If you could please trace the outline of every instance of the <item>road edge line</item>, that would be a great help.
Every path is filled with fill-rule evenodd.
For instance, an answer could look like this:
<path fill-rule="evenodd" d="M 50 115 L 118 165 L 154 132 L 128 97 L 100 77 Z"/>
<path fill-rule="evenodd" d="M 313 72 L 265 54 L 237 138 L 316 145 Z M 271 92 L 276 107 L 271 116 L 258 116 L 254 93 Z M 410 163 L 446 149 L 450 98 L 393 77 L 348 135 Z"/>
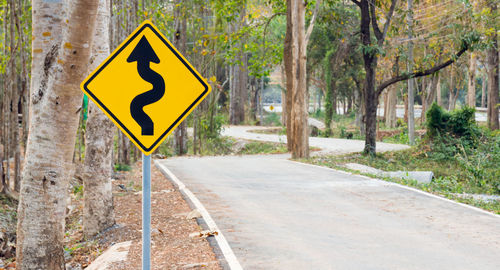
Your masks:
<path fill-rule="evenodd" d="M 440 196 L 430 193 L 421 190 L 416 188 L 393 182 L 386 181 L 381 179 L 369 177 L 364 175 L 357 174 L 336 169 L 321 166 L 313 164 L 305 163 L 288 159 L 287 161 L 304 165 L 309 166 L 320 168 L 340 173 L 349 175 L 353 175 L 372 180 L 382 182 L 382 183 L 397 186 L 401 188 L 413 191 L 427 196 L 445 201 L 465 207 L 475 211 L 495 217 L 500 219 L 500 215 L 490 212 L 474 206 L 459 202 Z"/>
<path fill-rule="evenodd" d="M 167 167 L 162 164 L 157 160 L 153 160 L 156 167 L 170 178 L 173 183 L 178 186 L 179 191 L 183 192 L 200 213 L 208 227 L 212 231 L 217 231 L 218 235 L 214 235 L 216 241 L 228 265 L 231 270 L 243 270 L 232 249 L 224 236 L 222 232 L 218 227 L 206 209 L 203 205 L 193 193 L 186 187 L 184 183 L 177 178 Z"/>

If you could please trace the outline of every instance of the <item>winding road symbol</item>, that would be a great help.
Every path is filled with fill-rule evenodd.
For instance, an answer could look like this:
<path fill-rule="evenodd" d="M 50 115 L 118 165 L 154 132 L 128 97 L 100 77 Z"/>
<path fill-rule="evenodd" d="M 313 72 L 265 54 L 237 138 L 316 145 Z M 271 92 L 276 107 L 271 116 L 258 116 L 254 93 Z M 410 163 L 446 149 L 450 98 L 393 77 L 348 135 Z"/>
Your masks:
<path fill-rule="evenodd" d="M 117 126 L 145 155 L 151 155 L 175 129 L 206 97 L 210 92 L 210 86 L 203 77 L 188 61 L 167 39 L 151 21 L 146 20 L 131 33 L 81 84 L 81 89 Z"/>
<path fill-rule="evenodd" d="M 153 85 L 153 89 L 152 89 L 137 96 L 133 99 L 130 105 L 130 110 L 132 118 L 138 123 L 142 130 L 142 135 L 146 135 L 150 136 L 154 135 L 154 124 L 152 120 L 144 111 L 144 107 L 160 100 L 163 96 L 165 92 L 165 82 L 161 75 L 151 69 L 150 64 L 151 62 L 159 64 L 160 60 L 145 37 L 143 36 L 127 59 L 127 62 L 137 62 L 137 69 L 141 78 Z"/>

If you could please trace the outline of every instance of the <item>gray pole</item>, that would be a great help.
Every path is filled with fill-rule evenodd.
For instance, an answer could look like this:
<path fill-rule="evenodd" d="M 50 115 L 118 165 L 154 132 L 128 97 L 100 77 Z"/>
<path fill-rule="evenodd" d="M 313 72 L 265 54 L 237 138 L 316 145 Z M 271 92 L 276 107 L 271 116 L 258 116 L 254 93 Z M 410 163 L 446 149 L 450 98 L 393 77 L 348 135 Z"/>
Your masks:
<path fill-rule="evenodd" d="M 262 99 L 264 88 L 264 77 L 261 77 L 260 79 L 261 87 L 259 95 L 259 107 L 260 125 L 262 126 L 264 125 L 263 120 L 263 103 Z"/>
<path fill-rule="evenodd" d="M 142 270 L 150 270 L 151 260 L 151 251 L 150 253 L 151 245 L 151 156 L 143 154 L 143 162 L 142 166 L 143 174 L 143 179 L 142 186 L 143 184 L 142 197 L 142 260 Z"/>
<path fill-rule="evenodd" d="M 408 81 L 408 132 L 410 145 L 413 145 L 415 143 L 415 139 L 414 106 L 415 93 L 414 90 L 414 78 L 410 78 Z M 408 0 L 407 4 L 408 10 L 408 36 L 409 40 L 408 49 L 408 72 L 411 73 L 413 72 L 413 31 L 413 0 Z"/>

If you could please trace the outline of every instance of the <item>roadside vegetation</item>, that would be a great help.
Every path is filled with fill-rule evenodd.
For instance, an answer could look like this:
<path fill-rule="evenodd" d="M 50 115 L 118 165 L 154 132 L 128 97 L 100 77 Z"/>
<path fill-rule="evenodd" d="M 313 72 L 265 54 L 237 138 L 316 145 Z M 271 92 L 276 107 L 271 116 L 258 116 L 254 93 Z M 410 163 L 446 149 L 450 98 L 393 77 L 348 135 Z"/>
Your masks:
<path fill-rule="evenodd" d="M 486 209 L 500 214 L 500 200 L 492 200 L 488 202 L 474 199 L 470 196 L 463 196 L 473 194 L 500 195 L 500 171 L 498 166 L 500 162 L 500 132 L 492 131 L 478 126 L 474 120 L 474 109 L 465 108 L 448 112 L 433 103 L 427 114 L 426 134 L 418 144 L 407 150 L 393 152 L 379 153 L 375 156 L 358 153 L 341 156 L 319 156 L 303 161 L 336 169 L 348 170 L 342 166 L 347 163 L 358 163 L 386 171 L 433 171 L 434 179 L 428 184 L 423 184 L 413 181 L 394 179 L 385 179 L 414 187 Z"/>

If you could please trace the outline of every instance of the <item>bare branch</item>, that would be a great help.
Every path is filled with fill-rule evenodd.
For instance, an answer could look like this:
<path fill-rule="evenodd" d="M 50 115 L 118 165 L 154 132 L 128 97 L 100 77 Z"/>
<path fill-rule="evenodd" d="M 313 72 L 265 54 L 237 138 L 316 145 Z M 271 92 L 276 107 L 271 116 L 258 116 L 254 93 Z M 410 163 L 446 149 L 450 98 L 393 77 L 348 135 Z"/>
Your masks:
<path fill-rule="evenodd" d="M 375 1 L 373 0 L 369 0 L 369 8 L 370 16 L 374 33 L 378 41 L 382 40 L 383 39 L 383 35 L 378 25 L 376 13 L 375 8 Z"/>
<path fill-rule="evenodd" d="M 316 3 L 315 9 L 309 24 L 308 28 L 306 32 L 305 39 L 305 43 L 307 47 L 307 45 L 311 34 L 314 27 L 315 21 L 316 20 L 319 9 L 321 2 L 321 0 L 317 0 Z"/>
<path fill-rule="evenodd" d="M 389 12 L 386 16 L 386 21 L 384 25 L 383 35 L 382 36 L 382 40 L 385 40 L 387 33 L 392 17 L 394 13 L 395 7 L 397 3 L 397 0 L 392 0 L 391 6 Z"/>
<path fill-rule="evenodd" d="M 355 0 L 350 0 L 357 5 L 359 7 L 361 7 L 361 3 L 359 1 Z"/>
<path fill-rule="evenodd" d="M 430 75 L 450 65 L 456 61 L 459 57 L 469 49 L 469 46 L 465 46 L 446 62 L 445 62 L 435 66 L 429 69 L 408 74 L 399 75 L 383 82 L 377 87 L 377 95 L 380 95 L 385 88 L 397 82 L 407 80 L 411 78 L 415 78 Z"/>

